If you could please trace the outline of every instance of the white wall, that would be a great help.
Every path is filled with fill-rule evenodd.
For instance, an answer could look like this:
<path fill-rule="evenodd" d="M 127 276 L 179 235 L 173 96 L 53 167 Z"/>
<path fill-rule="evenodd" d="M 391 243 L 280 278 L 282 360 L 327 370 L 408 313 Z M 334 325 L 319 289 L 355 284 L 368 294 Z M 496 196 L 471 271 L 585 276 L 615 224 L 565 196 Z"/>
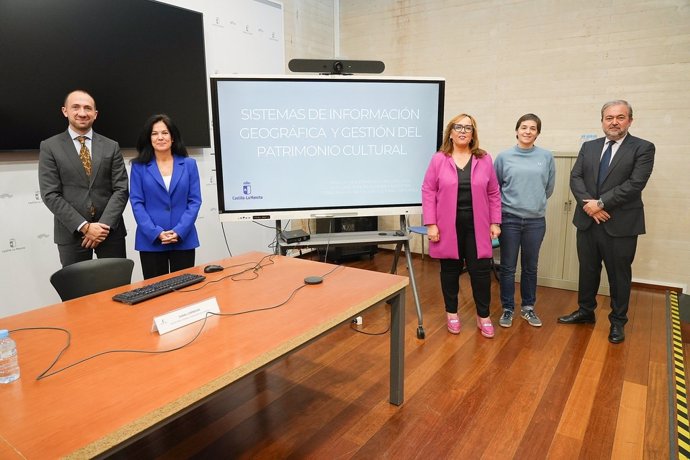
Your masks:
<path fill-rule="evenodd" d="M 609 99 L 627 99 L 634 107 L 634 122 L 629 132 L 656 143 L 655 169 L 644 193 L 647 234 L 640 237 L 633 271 L 634 279 L 657 284 L 690 286 L 690 193 L 687 185 L 690 166 L 690 0 L 585 0 L 574 2 L 562 0 L 349 0 L 340 2 L 340 47 L 344 58 L 383 60 L 389 75 L 436 75 L 446 78 L 446 119 L 463 111 L 477 117 L 481 146 L 494 155 L 515 143 L 514 126 L 518 117 L 527 112 L 538 113 L 544 124 L 537 145 L 557 151 L 578 152 L 582 135 L 593 133 L 601 137 L 600 108 Z"/>

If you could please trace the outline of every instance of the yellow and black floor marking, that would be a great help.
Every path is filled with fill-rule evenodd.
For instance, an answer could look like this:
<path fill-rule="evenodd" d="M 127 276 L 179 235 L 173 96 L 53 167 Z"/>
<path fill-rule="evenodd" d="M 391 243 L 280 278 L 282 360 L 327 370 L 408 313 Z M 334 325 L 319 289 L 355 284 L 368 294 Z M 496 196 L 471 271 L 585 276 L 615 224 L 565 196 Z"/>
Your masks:
<path fill-rule="evenodd" d="M 675 410 L 671 409 L 675 414 L 675 427 L 677 443 L 677 458 L 682 459 L 690 459 L 690 423 L 688 417 L 688 405 L 687 400 L 686 377 L 680 319 L 679 298 L 676 292 L 670 291 L 667 297 L 671 321 L 671 325 L 670 344 L 672 348 L 673 362 L 672 382 L 675 392 Z"/>

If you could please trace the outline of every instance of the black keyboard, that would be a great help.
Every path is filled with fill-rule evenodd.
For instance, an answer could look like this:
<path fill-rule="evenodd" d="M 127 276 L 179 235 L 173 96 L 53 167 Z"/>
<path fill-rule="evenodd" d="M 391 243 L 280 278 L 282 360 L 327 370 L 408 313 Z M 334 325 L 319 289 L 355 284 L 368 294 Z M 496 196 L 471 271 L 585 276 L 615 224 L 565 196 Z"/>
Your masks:
<path fill-rule="evenodd" d="M 146 286 L 114 295 L 112 299 L 116 301 L 132 305 L 173 291 L 203 281 L 206 277 L 202 275 L 185 273 Z"/>

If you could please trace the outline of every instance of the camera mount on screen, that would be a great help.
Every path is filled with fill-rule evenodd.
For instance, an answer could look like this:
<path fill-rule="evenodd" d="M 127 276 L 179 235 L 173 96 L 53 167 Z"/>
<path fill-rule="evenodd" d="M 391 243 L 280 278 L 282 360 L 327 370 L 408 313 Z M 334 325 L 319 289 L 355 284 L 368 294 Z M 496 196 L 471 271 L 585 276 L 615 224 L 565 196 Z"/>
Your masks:
<path fill-rule="evenodd" d="M 290 71 L 295 72 L 302 72 L 317 73 L 329 75 L 351 75 L 355 73 L 383 73 L 385 66 L 382 61 L 358 60 L 298 59 L 291 59 L 288 65 Z"/>

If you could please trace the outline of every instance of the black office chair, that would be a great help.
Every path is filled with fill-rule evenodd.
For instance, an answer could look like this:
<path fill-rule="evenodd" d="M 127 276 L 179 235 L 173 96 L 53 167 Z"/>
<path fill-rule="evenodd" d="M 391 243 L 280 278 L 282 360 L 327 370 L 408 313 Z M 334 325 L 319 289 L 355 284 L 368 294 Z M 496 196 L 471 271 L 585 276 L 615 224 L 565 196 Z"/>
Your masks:
<path fill-rule="evenodd" d="M 57 271 L 50 277 L 50 281 L 63 301 L 70 300 L 79 297 L 128 284 L 130 283 L 134 264 L 133 260 L 120 258 L 104 258 L 84 261 L 69 265 Z"/>

